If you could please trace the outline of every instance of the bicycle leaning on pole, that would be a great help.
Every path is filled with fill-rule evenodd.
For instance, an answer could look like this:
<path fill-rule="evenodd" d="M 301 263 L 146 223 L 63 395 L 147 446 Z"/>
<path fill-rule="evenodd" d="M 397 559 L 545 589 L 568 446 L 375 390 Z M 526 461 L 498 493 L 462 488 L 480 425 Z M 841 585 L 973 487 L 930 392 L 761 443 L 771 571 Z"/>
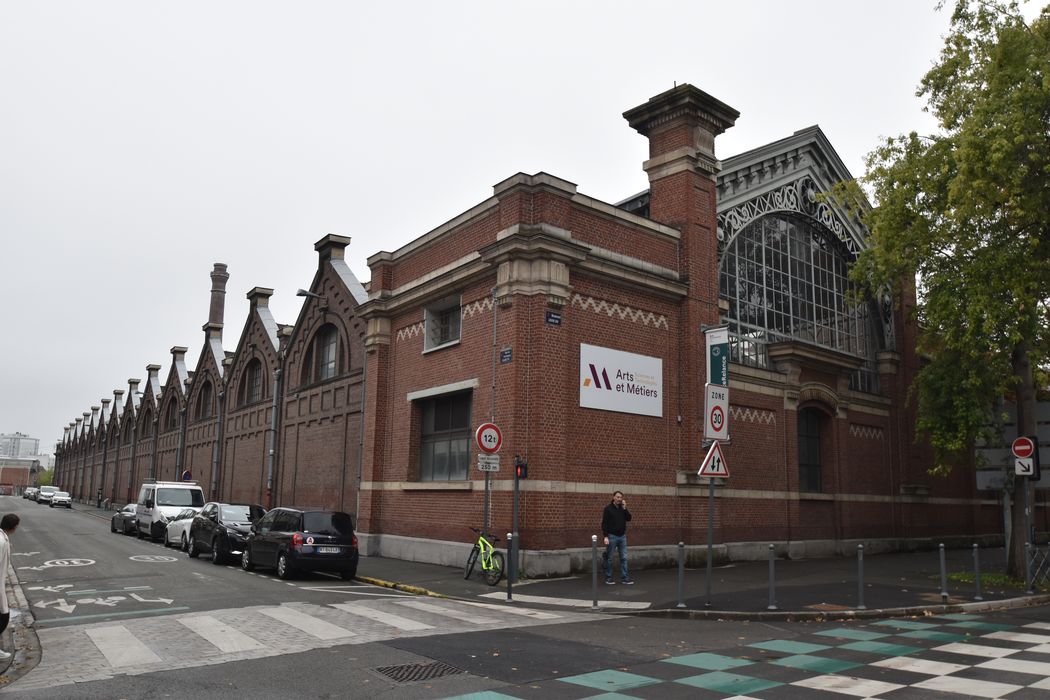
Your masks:
<path fill-rule="evenodd" d="M 471 527 L 470 529 L 479 536 L 468 556 L 464 570 L 464 579 L 470 578 L 479 559 L 485 580 L 491 587 L 498 584 L 504 575 L 504 557 L 501 551 L 496 551 L 492 543 L 500 541 L 498 537 L 492 536 L 490 542 L 485 536 L 480 529 Z"/>

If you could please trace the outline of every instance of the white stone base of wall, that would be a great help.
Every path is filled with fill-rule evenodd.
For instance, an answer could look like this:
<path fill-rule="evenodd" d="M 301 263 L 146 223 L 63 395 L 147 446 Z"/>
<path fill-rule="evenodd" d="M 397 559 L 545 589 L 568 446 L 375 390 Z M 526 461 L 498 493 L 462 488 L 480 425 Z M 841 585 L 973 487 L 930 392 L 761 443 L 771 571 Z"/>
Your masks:
<path fill-rule="evenodd" d="M 865 554 L 871 555 L 887 553 L 935 550 L 941 542 L 948 548 L 970 548 L 975 541 L 982 547 L 1004 546 L 1002 535 L 990 534 L 976 537 L 958 536 L 939 538 L 827 540 L 721 543 L 712 547 L 713 562 L 718 563 L 767 560 L 769 553 L 769 544 L 773 544 L 777 558 L 801 559 L 857 556 L 857 545 L 863 545 Z M 464 565 L 472 544 L 392 535 L 374 535 L 358 532 L 361 555 L 414 561 L 459 568 Z M 563 550 L 525 550 L 520 553 L 520 572 L 523 577 L 534 578 L 555 577 L 590 571 L 593 554 L 591 548 L 575 548 Z M 678 546 L 673 545 L 629 545 L 629 559 L 632 569 L 663 568 L 677 566 Z M 706 564 L 707 544 L 684 546 L 686 566 L 694 568 Z M 600 559 L 604 547 L 599 543 L 597 555 Z"/>

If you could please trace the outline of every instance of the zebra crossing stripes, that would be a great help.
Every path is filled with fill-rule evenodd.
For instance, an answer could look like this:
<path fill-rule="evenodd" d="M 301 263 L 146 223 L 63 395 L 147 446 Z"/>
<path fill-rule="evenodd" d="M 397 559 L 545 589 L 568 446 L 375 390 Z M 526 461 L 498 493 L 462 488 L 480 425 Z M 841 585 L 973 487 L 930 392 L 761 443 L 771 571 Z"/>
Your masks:
<path fill-rule="evenodd" d="M 0 696 L 13 692 L 54 687 L 111 678 L 117 674 L 135 675 L 295 653 L 345 644 L 380 642 L 400 637 L 470 632 L 475 630 L 520 627 L 598 619 L 594 614 L 563 612 L 553 613 L 483 604 L 483 608 L 451 600 L 419 602 L 414 600 L 372 599 L 356 602 L 321 604 L 302 602 L 223 609 L 158 617 L 142 617 L 125 620 L 120 624 L 98 622 L 38 629 L 43 658 L 38 666 L 9 687 L 0 687 Z"/>
<path fill-rule="evenodd" d="M 403 631 L 416 631 L 433 629 L 433 626 L 419 621 L 365 606 L 359 603 L 347 603 L 343 604 L 330 604 L 331 607 L 362 617 L 390 626 Z"/>
<path fill-rule="evenodd" d="M 494 625 L 500 622 L 497 619 L 480 616 L 472 611 L 465 611 L 454 609 L 445 608 L 434 604 L 408 600 L 410 601 L 397 601 L 397 604 L 406 607 L 412 608 L 435 615 L 446 617 L 476 625 Z"/>
<path fill-rule="evenodd" d="M 113 668 L 119 668 L 147 663 L 158 663 L 162 660 L 144 644 L 132 635 L 124 625 L 115 625 L 86 630 L 87 635 Z"/>
<path fill-rule="evenodd" d="M 181 618 L 177 621 L 204 639 L 223 653 L 236 653 L 260 649 L 264 646 L 251 637 L 224 623 L 208 615 Z"/>
<path fill-rule="evenodd" d="M 315 617 L 287 607 L 258 609 L 259 613 L 277 620 L 322 640 L 332 640 L 356 636 L 354 632 Z"/>

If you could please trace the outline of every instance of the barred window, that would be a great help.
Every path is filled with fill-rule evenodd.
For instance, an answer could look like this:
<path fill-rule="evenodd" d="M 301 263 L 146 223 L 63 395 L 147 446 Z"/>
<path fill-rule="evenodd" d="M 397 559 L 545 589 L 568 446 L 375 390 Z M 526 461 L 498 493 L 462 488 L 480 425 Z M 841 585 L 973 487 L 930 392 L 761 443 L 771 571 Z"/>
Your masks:
<path fill-rule="evenodd" d="M 302 384 L 311 384 L 331 379 L 343 373 L 347 365 L 338 331 L 334 325 L 326 324 L 317 331 L 306 353 L 302 369 Z"/>
<path fill-rule="evenodd" d="M 472 392 L 461 392 L 420 400 L 421 436 L 420 449 L 420 481 L 459 481 L 466 480 L 469 472 L 471 428 L 471 414 Z"/>
<path fill-rule="evenodd" d="M 771 343 L 792 340 L 806 342 L 847 353 L 862 359 L 865 363 L 851 378 L 851 388 L 871 392 L 877 391 L 875 314 L 867 303 L 853 304 L 848 299 L 854 288 L 847 275 L 852 258 L 843 244 L 821 227 L 806 220 L 785 215 L 767 215 L 751 223 L 727 244 L 721 259 L 720 292 L 729 302 L 730 353 L 733 361 L 760 367 L 770 366 L 766 347 Z"/>
<path fill-rule="evenodd" d="M 261 401 L 264 397 L 263 388 L 263 369 L 261 361 L 257 358 L 253 358 L 245 368 L 238 391 L 238 404 L 242 406 Z"/>

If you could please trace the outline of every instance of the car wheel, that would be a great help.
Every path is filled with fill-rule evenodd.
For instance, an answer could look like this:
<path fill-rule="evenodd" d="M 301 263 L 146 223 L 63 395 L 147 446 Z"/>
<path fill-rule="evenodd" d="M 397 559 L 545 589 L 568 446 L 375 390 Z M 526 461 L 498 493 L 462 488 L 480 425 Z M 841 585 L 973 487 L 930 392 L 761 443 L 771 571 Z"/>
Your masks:
<path fill-rule="evenodd" d="M 276 570 L 277 575 L 280 579 L 285 580 L 289 579 L 292 573 L 288 565 L 287 556 L 284 552 L 281 552 L 278 557 L 277 561 Z"/>
<path fill-rule="evenodd" d="M 164 539 L 166 539 L 166 529 L 159 523 L 152 523 L 150 527 L 150 539 L 153 541 Z"/>
<path fill-rule="evenodd" d="M 115 521 L 111 519 L 111 532 L 113 533 L 117 532 Z"/>
<path fill-rule="evenodd" d="M 225 564 L 226 556 L 224 551 L 223 551 L 221 538 L 216 537 L 211 541 L 212 559 L 212 563 L 216 565 L 221 565 Z"/>
<path fill-rule="evenodd" d="M 354 579 L 356 575 L 356 568 L 352 570 L 348 570 L 341 572 L 341 576 L 342 580 L 348 581 Z"/>
<path fill-rule="evenodd" d="M 135 533 L 137 538 L 141 540 L 145 538 L 145 535 L 137 521 L 136 520 L 135 527 Z"/>
<path fill-rule="evenodd" d="M 241 560 L 241 568 L 245 571 L 253 571 L 255 567 L 251 559 L 249 548 L 246 544 L 246 546 L 242 553 Z"/>
<path fill-rule="evenodd" d="M 188 540 L 187 553 L 190 558 L 197 558 L 199 555 L 199 551 L 197 547 L 195 538 L 194 538 L 191 532 L 191 534 Z"/>
<path fill-rule="evenodd" d="M 53 508 L 54 506 L 54 504 L 53 503 L 49 503 L 49 507 Z"/>
<path fill-rule="evenodd" d="M 181 537 L 181 547 L 180 547 L 182 551 L 187 551 L 188 547 L 188 543 L 187 540 L 186 535 L 184 532 Z"/>

